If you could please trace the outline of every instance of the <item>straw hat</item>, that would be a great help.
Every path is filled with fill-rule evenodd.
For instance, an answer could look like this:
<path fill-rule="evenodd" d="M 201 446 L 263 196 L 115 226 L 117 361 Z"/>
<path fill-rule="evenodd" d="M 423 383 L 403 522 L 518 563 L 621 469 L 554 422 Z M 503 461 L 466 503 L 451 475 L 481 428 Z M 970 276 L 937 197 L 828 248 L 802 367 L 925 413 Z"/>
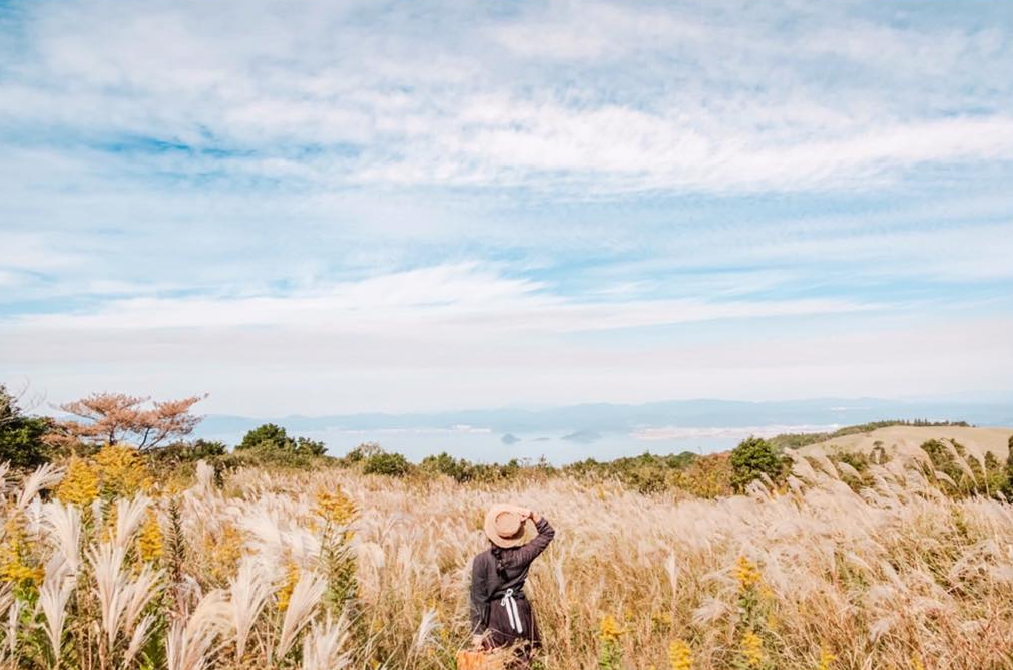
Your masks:
<path fill-rule="evenodd" d="M 529 510 L 517 506 L 505 504 L 496 504 L 491 507 L 485 516 L 484 532 L 492 543 L 502 548 L 511 548 L 526 544 L 526 531 L 533 523 L 528 516 Z"/>

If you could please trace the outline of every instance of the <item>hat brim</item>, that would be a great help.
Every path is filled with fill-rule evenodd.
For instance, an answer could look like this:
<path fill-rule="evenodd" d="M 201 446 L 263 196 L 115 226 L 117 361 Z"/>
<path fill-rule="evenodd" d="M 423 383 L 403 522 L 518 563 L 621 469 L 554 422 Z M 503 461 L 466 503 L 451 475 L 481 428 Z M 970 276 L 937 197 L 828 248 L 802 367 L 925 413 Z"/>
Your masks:
<path fill-rule="evenodd" d="M 508 538 L 502 538 L 495 530 L 495 520 L 498 515 L 504 512 L 517 512 L 518 506 L 498 504 L 491 507 L 485 516 L 484 531 L 488 539 L 495 545 L 501 548 L 513 548 L 526 544 L 533 535 L 534 525 L 531 519 L 526 519 L 517 534 Z"/>

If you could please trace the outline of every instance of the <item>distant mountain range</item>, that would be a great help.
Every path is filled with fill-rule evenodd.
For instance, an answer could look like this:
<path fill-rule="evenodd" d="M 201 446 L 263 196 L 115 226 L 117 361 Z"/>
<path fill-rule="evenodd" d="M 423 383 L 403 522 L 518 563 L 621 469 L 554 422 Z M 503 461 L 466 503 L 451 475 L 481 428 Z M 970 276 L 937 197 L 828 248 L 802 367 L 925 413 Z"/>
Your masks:
<path fill-rule="evenodd" d="M 522 433 L 562 433 L 567 440 L 588 441 L 603 433 L 625 433 L 655 428 L 729 428 L 749 426 L 849 425 L 888 419 L 962 420 L 975 425 L 992 426 L 1013 426 L 1013 391 L 1008 394 L 992 392 L 965 399 L 959 397 L 898 400 L 870 398 L 823 398 L 819 399 L 757 402 L 704 399 L 654 402 L 636 405 L 597 403 L 538 409 L 509 408 L 422 413 L 364 413 L 317 416 L 250 417 L 223 415 L 207 415 L 196 432 L 197 436 L 211 437 L 236 436 L 267 421 L 281 425 L 294 434 L 331 430 L 366 431 L 408 429 L 437 429 L 460 430 L 469 427 L 511 436 Z"/>

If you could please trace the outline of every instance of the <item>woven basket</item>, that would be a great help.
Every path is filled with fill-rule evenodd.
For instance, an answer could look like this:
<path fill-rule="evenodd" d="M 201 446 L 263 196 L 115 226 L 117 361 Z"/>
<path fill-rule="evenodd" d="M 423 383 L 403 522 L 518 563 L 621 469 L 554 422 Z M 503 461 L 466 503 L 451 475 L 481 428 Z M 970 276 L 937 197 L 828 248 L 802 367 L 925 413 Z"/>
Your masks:
<path fill-rule="evenodd" d="M 457 666 L 457 670 L 503 670 L 504 666 L 502 660 L 501 655 L 488 653 L 480 651 L 466 650 L 459 650 L 456 658 Z"/>

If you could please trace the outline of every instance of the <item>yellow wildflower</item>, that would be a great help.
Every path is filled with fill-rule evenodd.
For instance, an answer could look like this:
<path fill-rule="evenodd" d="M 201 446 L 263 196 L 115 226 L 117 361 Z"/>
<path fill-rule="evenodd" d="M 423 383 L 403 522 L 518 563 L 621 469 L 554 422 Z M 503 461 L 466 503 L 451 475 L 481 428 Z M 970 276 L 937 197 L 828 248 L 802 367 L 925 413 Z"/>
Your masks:
<path fill-rule="evenodd" d="M 145 522 L 142 526 L 137 541 L 137 546 L 139 555 L 143 561 L 150 562 L 154 562 L 160 559 L 164 554 L 164 544 L 161 530 L 157 516 L 153 510 L 149 510 L 147 514 L 147 518 Z"/>
<path fill-rule="evenodd" d="M 668 651 L 670 670 L 692 670 L 692 654 L 690 648 L 686 642 L 680 639 L 676 639 L 670 643 Z"/>
<path fill-rule="evenodd" d="M 281 587 L 277 593 L 277 604 L 278 610 L 282 612 L 286 611 L 289 605 L 292 594 L 300 578 L 300 569 L 298 565 L 291 561 L 288 566 L 286 578 Z"/>
<path fill-rule="evenodd" d="M 760 582 L 761 576 L 755 564 L 743 556 L 741 556 L 736 560 L 735 573 L 735 577 L 739 584 L 741 590 L 749 589 Z"/>
<path fill-rule="evenodd" d="M 71 459 L 66 473 L 56 490 L 56 497 L 62 502 L 83 507 L 89 504 L 99 495 L 99 478 L 95 468 L 86 461 L 75 456 Z"/>
<path fill-rule="evenodd" d="M 824 646 L 820 651 L 820 664 L 816 666 L 816 670 L 831 670 L 834 666 L 834 662 L 838 658 L 829 652 L 831 651 Z"/>
<path fill-rule="evenodd" d="M 833 664 L 838 658 L 833 654 L 824 646 L 821 649 L 820 659 L 816 670 L 831 670 Z"/>
<path fill-rule="evenodd" d="M 333 492 L 319 490 L 316 496 L 317 502 L 315 512 L 329 523 L 340 526 L 346 526 L 355 518 L 356 508 L 352 499 L 348 496 L 339 487 Z"/>
<path fill-rule="evenodd" d="M 612 615 L 607 615 L 601 619 L 599 627 L 599 636 L 601 640 L 608 642 L 615 642 L 624 634 L 625 630 L 620 627 Z"/>
<path fill-rule="evenodd" d="M 108 505 L 108 510 L 105 516 L 104 523 L 104 537 L 105 541 L 112 542 L 116 535 L 116 527 L 118 515 L 117 508 L 113 505 Z"/>
<path fill-rule="evenodd" d="M 913 670 L 925 670 L 925 667 L 923 663 L 919 654 L 916 653 L 911 656 L 911 663 Z"/>
<path fill-rule="evenodd" d="M 752 631 L 748 631 L 743 634 L 740 645 L 740 652 L 748 667 L 760 667 L 764 661 L 763 642 L 761 638 Z"/>
<path fill-rule="evenodd" d="M 5 582 L 13 584 L 40 584 L 44 576 L 44 572 L 40 564 L 33 565 L 30 556 L 29 548 L 25 539 L 23 521 L 20 515 L 12 515 L 4 525 L 6 540 L 0 548 L 0 582 Z"/>
<path fill-rule="evenodd" d="M 103 493 L 112 496 L 129 496 L 149 489 L 152 485 L 152 481 L 146 469 L 144 462 L 137 449 L 128 445 L 108 445 L 100 450 L 94 457 L 95 466 L 97 470 L 101 481 Z"/>

